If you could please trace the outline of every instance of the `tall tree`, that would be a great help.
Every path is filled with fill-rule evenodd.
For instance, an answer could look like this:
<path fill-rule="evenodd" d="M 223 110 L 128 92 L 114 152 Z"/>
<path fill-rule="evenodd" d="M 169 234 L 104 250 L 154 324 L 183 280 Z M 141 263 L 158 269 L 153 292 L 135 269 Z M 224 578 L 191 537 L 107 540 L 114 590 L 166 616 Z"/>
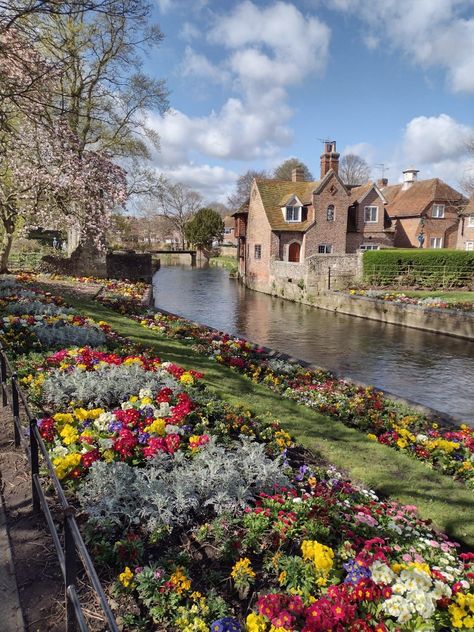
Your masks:
<path fill-rule="evenodd" d="M 232 211 L 238 210 L 249 199 L 252 183 L 255 178 L 260 178 L 264 179 L 269 178 L 268 172 L 264 170 L 249 170 L 241 175 L 237 180 L 234 193 L 229 196 L 227 201 L 228 205 Z"/>
<path fill-rule="evenodd" d="M 186 225 L 192 218 L 202 205 L 202 196 L 181 183 L 169 184 L 164 187 L 160 196 L 160 208 L 162 215 L 169 219 L 179 236 L 182 248 L 185 249 L 186 239 Z"/>
<path fill-rule="evenodd" d="M 469 168 L 465 172 L 462 177 L 460 181 L 460 185 L 462 189 L 469 197 L 474 195 L 474 134 L 467 139 L 466 144 L 466 148 L 469 154 L 473 158 Z"/>
<path fill-rule="evenodd" d="M 192 219 L 186 223 L 185 229 L 186 239 L 191 243 L 204 252 L 205 256 L 209 258 L 213 243 L 215 241 L 221 242 L 223 237 L 224 225 L 222 218 L 218 212 L 210 208 L 201 208 L 196 213 Z"/>
<path fill-rule="evenodd" d="M 292 173 L 294 169 L 298 167 L 302 169 L 304 181 L 313 181 L 314 179 L 309 169 L 303 162 L 296 158 L 289 158 L 282 163 L 274 169 L 273 174 L 273 178 L 277 180 L 285 180 L 292 181 Z"/>
<path fill-rule="evenodd" d="M 359 156 L 354 154 L 347 154 L 342 157 L 339 166 L 339 175 L 345 184 L 350 185 L 359 185 L 364 184 L 370 180 L 370 168 L 367 162 Z"/>

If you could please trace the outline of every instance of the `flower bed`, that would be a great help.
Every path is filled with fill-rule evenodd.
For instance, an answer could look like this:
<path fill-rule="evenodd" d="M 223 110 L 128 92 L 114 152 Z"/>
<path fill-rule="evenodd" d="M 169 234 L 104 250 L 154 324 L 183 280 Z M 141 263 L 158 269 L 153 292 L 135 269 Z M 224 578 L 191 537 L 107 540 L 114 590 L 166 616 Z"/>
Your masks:
<path fill-rule="evenodd" d="M 463 424 L 457 429 L 441 427 L 423 415 L 391 401 L 380 392 L 371 387 L 362 387 L 336 377 L 328 371 L 308 369 L 296 363 L 274 359 L 261 348 L 246 341 L 190 322 L 180 317 L 145 309 L 133 302 L 105 295 L 102 300 L 107 305 L 127 314 L 145 327 L 154 330 L 167 337 L 192 340 L 194 349 L 242 373 L 254 382 L 264 384 L 280 395 L 294 400 L 366 433 L 369 438 L 403 452 L 469 485 L 474 488 L 474 429 Z"/>
<path fill-rule="evenodd" d="M 27 363 L 20 364 L 32 401 L 49 413 L 40 417 L 38 424 L 60 478 L 81 511 L 83 533 L 104 579 L 114 586 L 116 610 L 124 629 L 193 632 L 359 631 L 471 629 L 474 625 L 474 554 L 458 552 L 458 546 L 416 517 L 416 508 L 378 499 L 376 495 L 347 481 L 338 472 L 297 458 L 289 435 L 272 419 L 234 408 L 209 395 L 200 383 L 200 375 L 143 354 L 75 347 L 31 359 L 36 371 L 28 374 Z M 152 385 L 130 396 L 124 389 L 136 379 L 135 370 Z M 122 370 L 129 380 L 106 379 Z M 95 401 L 110 402 L 98 408 Z"/>

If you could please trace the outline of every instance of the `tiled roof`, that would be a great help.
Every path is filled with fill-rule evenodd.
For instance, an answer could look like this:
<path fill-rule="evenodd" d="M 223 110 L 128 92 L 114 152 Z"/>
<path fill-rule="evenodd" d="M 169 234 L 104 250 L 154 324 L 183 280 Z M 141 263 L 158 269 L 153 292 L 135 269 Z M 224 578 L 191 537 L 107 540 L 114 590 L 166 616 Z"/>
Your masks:
<path fill-rule="evenodd" d="M 438 178 L 418 181 L 412 184 L 409 188 L 402 190 L 402 185 L 397 185 L 389 187 L 385 187 L 382 192 L 389 201 L 387 208 L 388 213 L 390 217 L 394 217 L 420 215 L 427 207 L 431 202 L 462 203 L 464 199 L 463 195 Z"/>
<path fill-rule="evenodd" d="M 249 210 L 249 208 L 250 198 L 247 198 L 247 200 L 230 216 L 235 217 L 240 214 L 248 214 Z"/>
<path fill-rule="evenodd" d="M 361 199 L 373 188 L 374 184 L 373 181 L 360 186 L 355 187 L 350 190 L 350 200 L 349 204 L 354 204 L 357 200 Z"/>
<path fill-rule="evenodd" d="M 306 205 L 312 203 L 312 193 L 320 182 L 310 182 L 300 181 L 296 182 L 265 179 L 257 179 L 256 183 L 272 230 L 279 230 L 303 232 L 310 226 L 312 222 L 308 220 L 296 223 L 287 223 L 284 219 L 281 209 L 292 195 L 296 195 L 301 202 Z"/>
<path fill-rule="evenodd" d="M 470 199 L 467 205 L 463 211 L 463 215 L 470 215 L 474 214 L 474 194 Z"/>

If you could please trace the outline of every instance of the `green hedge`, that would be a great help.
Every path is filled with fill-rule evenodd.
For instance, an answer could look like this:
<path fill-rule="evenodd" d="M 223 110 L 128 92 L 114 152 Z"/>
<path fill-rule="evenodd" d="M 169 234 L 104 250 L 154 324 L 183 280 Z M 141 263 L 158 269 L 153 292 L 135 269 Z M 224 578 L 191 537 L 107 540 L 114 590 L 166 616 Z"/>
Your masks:
<path fill-rule="evenodd" d="M 395 284 L 420 286 L 429 288 L 438 287 L 461 287 L 474 285 L 474 253 L 465 251 L 442 249 L 384 249 L 375 251 L 366 251 L 363 256 L 364 279 L 368 282 L 375 284 L 386 285 Z"/>

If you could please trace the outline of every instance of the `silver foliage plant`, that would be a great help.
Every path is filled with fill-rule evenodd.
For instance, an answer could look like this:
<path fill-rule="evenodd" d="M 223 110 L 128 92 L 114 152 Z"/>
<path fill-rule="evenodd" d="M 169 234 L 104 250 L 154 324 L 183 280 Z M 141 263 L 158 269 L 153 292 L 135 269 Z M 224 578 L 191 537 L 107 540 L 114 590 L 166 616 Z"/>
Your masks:
<path fill-rule="evenodd" d="M 133 525 L 139 525 L 150 534 L 188 524 L 197 517 L 234 513 L 247 507 L 259 492 L 272 492 L 275 486 L 292 486 L 285 475 L 282 459 L 272 460 L 265 455 L 263 445 L 245 439 L 237 443 L 234 449 L 224 448 L 212 440 L 191 458 L 179 451 L 172 456 L 160 453 L 144 468 L 136 468 L 120 462 L 112 463 L 96 462 L 79 489 L 78 497 L 92 524 L 114 524 L 123 528 Z"/>
<path fill-rule="evenodd" d="M 49 348 L 58 346 L 63 347 L 75 346 L 80 347 L 85 346 L 96 347 L 102 345 L 106 342 L 106 337 L 103 331 L 97 327 L 72 325 L 60 321 L 53 325 L 49 325 L 39 324 L 32 327 L 34 332 L 44 347 Z"/>
<path fill-rule="evenodd" d="M 13 303 L 11 303 L 5 307 L 5 312 L 9 314 L 18 315 L 42 315 L 53 316 L 73 313 L 74 310 L 58 306 L 52 303 L 45 303 L 39 300 L 23 300 Z"/>
<path fill-rule="evenodd" d="M 125 401 L 132 395 L 137 395 L 141 389 L 150 389 L 154 394 L 164 387 L 169 387 L 176 393 L 179 389 L 175 380 L 166 371 L 147 371 L 137 364 L 101 366 L 92 372 L 76 369 L 70 373 L 55 369 L 47 376 L 42 385 L 42 398 L 45 403 L 57 409 L 73 401 L 84 406 L 101 407 L 114 407 Z"/>

